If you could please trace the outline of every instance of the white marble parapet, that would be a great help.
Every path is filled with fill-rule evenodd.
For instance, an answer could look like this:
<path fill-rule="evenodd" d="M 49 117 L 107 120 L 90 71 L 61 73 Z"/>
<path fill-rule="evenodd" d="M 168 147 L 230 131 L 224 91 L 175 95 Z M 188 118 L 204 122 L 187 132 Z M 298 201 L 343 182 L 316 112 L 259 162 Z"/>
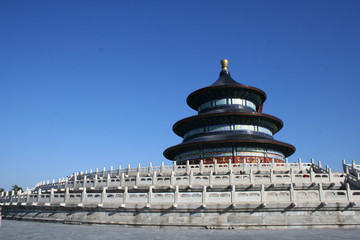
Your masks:
<path fill-rule="evenodd" d="M 92 191 L 88 192 L 85 188 L 80 192 L 69 192 L 67 198 L 65 197 L 66 193 L 62 192 L 39 192 L 31 194 L 28 196 L 22 194 L 2 199 L 1 203 L 25 203 L 29 205 L 46 206 L 60 206 L 61 203 L 74 207 L 74 204 L 81 204 L 85 207 L 90 207 L 94 204 L 100 203 L 111 206 L 112 205 L 117 206 L 120 204 L 135 204 L 157 206 L 165 204 L 171 205 L 178 204 L 178 205 L 195 204 L 205 205 L 218 204 L 272 203 L 317 203 L 360 203 L 360 190 L 327 190 L 322 188 L 320 183 L 317 189 L 307 190 L 296 190 L 292 188 L 280 191 L 267 189 L 263 184 L 259 190 L 240 191 L 230 188 L 220 191 L 205 187 L 191 191 L 184 189 L 177 189 L 154 191 L 150 187 L 147 191 L 137 192 L 132 192 L 127 189 L 115 191 L 108 191 L 105 186 L 102 191 Z"/>
<path fill-rule="evenodd" d="M 343 160 L 343 169 L 345 173 L 349 173 L 353 175 L 358 179 L 359 179 L 360 173 L 360 165 L 356 164 L 353 160 L 351 164 L 346 164 L 345 160 Z"/>
<path fill-rule="evenodd" d="M 15 204 L 71 207 L 75 205 L 81 207 L 102 206 L 109 205 L 126 207 L 135 204 L 144 205 L 148 208 L 163 204 L 168 204 L 175 206 L 190 204 L 199 204 L 204 207 L 214 204 L 243 204 L 247 202 L 256 203 L 293 203 L 293 208 L 297 203 L 316 202 L 321 203 L 344 202 L 360 202 L 360 190 L 356 190 L 345 184 L 349 174 L 332 171 L 328 168 L 321 168 L 321 162 L 317 165 L 313 162 L 304 164 L 300 159 L 298 163 L 253 163 L 241 164 L 236 163 L 224 164 L 194 164 L 165 166 L 153 167 L 151 163 L 149 167 L 123 168 L 105 170 L 87 171 L 75 173 L 69 178 L 63 178 L 56 182 L 45 181 L 36 185 L 32 190 L 27 189 L 24 193 L 5 193 L 0 196 L 0 204 L 10 203 Z"/>
<path fill-rule="evenodd" d="M 343 160 L 343 169 L 344 171 L 347 175 L 347 180 L 351 185 L 356 187 L 356 188 L 360 189 L 360 165 L 356 164 L 353 160 L 351 164 L 346 164 L 345 160 Z"/>

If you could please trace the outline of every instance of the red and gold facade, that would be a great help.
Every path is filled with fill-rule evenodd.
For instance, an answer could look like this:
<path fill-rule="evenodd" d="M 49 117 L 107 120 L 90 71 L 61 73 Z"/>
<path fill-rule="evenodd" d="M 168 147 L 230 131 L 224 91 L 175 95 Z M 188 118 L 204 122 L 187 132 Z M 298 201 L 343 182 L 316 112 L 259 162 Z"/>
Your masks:
<path fill-rule="evenodd" d="M 191 93 L 187 98 L 187 102 L 190 107 L 198 111 L 198 115 L 183 119 L 174 124 L 173 131 L 183 139 L 182 143 L 164 150 L 164 156 L 169 159 L 177 162 L 177 164 L 185 164 L 187 160 L 191 163 L 198 163 L 201 159 L 205 163 L 227 163 L 230 161 L 233 163 L 270 162 L 283 162 L 284 159 L 295 152 L 295 146 L 275 140 L 273 136 L 276 133 L 282 128 L 283 124 L 281 120 L 273 116 L 262 113 L 263 104 L 266 99 L 266 95 L 262 90 L 241 84 L 232 79 L 227 68 L 228 60 L 222 60 L 222 70 L 219 78 L 214 84 Z"/>

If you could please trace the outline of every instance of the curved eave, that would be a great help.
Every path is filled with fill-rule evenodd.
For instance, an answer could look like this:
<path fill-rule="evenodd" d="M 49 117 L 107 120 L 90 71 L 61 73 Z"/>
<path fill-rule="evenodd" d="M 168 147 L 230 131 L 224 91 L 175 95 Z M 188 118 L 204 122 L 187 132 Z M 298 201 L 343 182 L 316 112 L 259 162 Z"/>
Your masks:
<path fill-rule="evenodd" d="M 262 147 L 267 149 L 271 149 L 279 151 L 283 153 L 285 157 L 292 155 L 296 150 L 294 146 L 289 144 L 278 141 L 264 140 L 233 140 L 229 141 L 217 141 L 209 142 L 191 143 L 179 144 L 169 148 L 165 150 L 163 154 L 166 158 L 173 161 L 175 156 L 183 152 L 189 151 L 201 148 L 208 147 L 235 146 L 240 146 L 238 145 L 244 146 L 253 147 L 251 146 L 258 147 Z"/>
<path fill-rule="evenodd" d="M 173 125 L 173 130 L 178 136 L 183 137 L 186 132 L 199 127 L 211 125 L 212 121 L 214 123 L 220 124 L 219 121 L 221 119 L 228 118 L 232 120 L 230 123 L 234 123 L 237 118 L 245 118 L 254 119 L 253 122 L 256 123 L 256 121 L 265 121 L 269 123 L 274 125 L 273 129 L 273 134 L 277 133 L 283 126 L 283 122 L 279 119 L 273 116 L 266 114 L 255 112 L 249 113 L 245 113 L 240 112 L 236 113 L 221 113 L 205 114 L 192 116 L 181 120 L 177 122 Z M 258 124 L 261 126 L 268 127 L 263 124 Z"/>
<path fill-rule="evenodd" d="M 193 109 L 197 111 L 199 106 L 206 101 L 216 99 L 220 92 L 226 90 L 230 91 L 235 90 L 232 95 L 224 94 L 230 97 L 236 97 L 235 91 L 240 91 L 239 97 L 243 96 L 245 99 L 252 100 L 251 95 L 252 94 L 256 96 L 261 100 L 255 102 L 257 109 L 264 103 L 267 97 L 264 91 L 257 88 L 245 85 L 240 84 L 238 85 L 231 85 L 211 86 L 202 88 L 190 94 L 187 98 L 187 104 Z"/>

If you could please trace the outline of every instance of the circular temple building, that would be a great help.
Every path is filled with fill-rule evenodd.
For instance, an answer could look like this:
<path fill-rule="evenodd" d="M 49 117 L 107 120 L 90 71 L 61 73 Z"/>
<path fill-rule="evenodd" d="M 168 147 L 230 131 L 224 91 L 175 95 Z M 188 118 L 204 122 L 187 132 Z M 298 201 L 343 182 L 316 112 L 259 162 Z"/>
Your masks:
<path fill-rule="evenodd" d="M 228 61 L 225 59 L 221 60 L 222 70 L 218 80 L 208 87 L 202 88 L 190 94 L 187 99 L 187 104 L 193 109 L 198 111 L 198 115 L 192 116 L 181 120 L 175 123 L 172 130 L 179 136 L 183 138 L 182 143 L 169 148 L 164 151 L 164 156 L 170 160 L 176 161 L 177 164 L 185 164 L 187 160 L 192 164 L 199 163 L 201 159 L 205 163 L 238 163 L 267 162 L 284 162 L 285 158 L 291 155 L 295 152 L 295 147 L 289 144 L 275 140 L 273 136 L 282 128 L 283 122 L 279 119 L 273 116 L 262 113 L 263 105 L 266 99 L 265 92 L 257 88 L 241 84 L 232 79 L 228 70 Z"/>

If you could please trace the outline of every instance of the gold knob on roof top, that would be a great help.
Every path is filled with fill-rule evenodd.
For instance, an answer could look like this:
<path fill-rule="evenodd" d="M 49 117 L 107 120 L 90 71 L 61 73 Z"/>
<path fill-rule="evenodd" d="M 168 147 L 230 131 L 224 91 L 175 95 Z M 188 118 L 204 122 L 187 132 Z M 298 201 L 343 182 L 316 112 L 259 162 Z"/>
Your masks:
<path fill-rule="evenodd" d="M 222 59 L 221 62 L 222 70 L 227 70 L 228 68 L 228 60 L 226 59 Z"/>

